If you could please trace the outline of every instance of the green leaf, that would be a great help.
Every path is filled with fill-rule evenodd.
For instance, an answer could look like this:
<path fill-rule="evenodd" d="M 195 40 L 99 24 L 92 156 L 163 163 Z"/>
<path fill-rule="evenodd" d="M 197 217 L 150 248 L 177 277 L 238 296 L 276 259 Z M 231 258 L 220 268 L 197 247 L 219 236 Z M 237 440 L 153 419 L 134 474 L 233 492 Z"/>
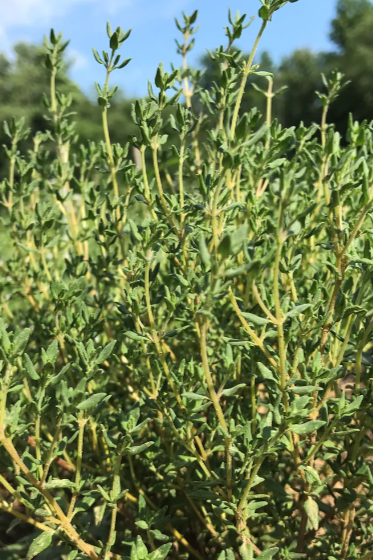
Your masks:
<path fill-rule="evenodd" d="M 99 491 L 103 497 L 108 503 L 109 501 L 110 503 L 111 499 L 109 495 L 101 486 L 102 485 L 97 484 L 97 487 Z"/>
<path fill-rule="evenodd" d="M 24 389 L 24 384 L 23 383 L 16 385 L 7 390 L 8 394 L 13 392 L 16 391 L 22 391 L 23 387 Z"/>
<path fill-rule="evenodd" d="M 319 508 L 317 503 L 313 498 L 309 496 L 304 505 L 304 508 L 306 512 L 311 526 L 314 530 L 318 530 L 319 526 Z"/>
<path fill-rule="evenodd" d="M 321 388 L 317 386 L 292 386 L 290 390 L 294 393 L 300 395 L 304 395 L 312 393 L 316 391 L 321 391 Z"/>
<path fill-rule="evenodd" d="M 161 546 L 161 547 L 154 551 L 149 554 L 148 557 L 149 560 L 164 560 L 168 554 L 171 548 L 172 544 L 173 543 L 168 543 Z"/>
<path fill-rule="evenodd" d="M 11 132 L 10 131 L 9 126 L 7 121 L 4 121 L 3 124 L 3 126 L 5 134 L 11 138 L 12 136 Z"/>
<path fill-rule="evenodd" d="M 22 355 L 28 342 L 31 332 L 30 328 L 26 328 L 17 336 L 13 342 L 12 349 L 12 354 L 14 357 Z"/>
<path fill-rule="evenodd" d="M 181 396 L 191 400 L 195 400 L 197 401 L 204 400 L 208 398 L 206 395 L 202 395 L 197 393 L 191 392 L 183 392 Z"/>
<path fill-rule="evenodd" d="M 263 21 L 267 21 L 269 18 L 269 10 L 267 6 L 262 6 L 259 11 L 259 17 L 263 19 Z"/>
<path fill-rule="evenodd" d="M 93 53 L 94 57 L 99 64 L 104 64 L 104 62 L 100 57 L 96 49 L 92 48 Z"/>
<path fill-rule="evenodd" d="M 305 396 L 295 398 L 291 405 L 294 410 L 296 411 L 300 411 L 304 409 L 308 404 L 310 401 L 310 396 L 309 398 L 306 394 Z"/>
<path fill-rule="evenodd" d="M 204 235 L 202 234 L 201 233 L 199 240 L 199 249 L 201 261 L 205 267 L 205 269 L 209 267 L 211 263 L 211 259 L 210 254 L 207 247 Z"/>
<path fill-rule="evenodd" d="M 18 243 L 16 244 L 27 252 L 37 253 L 39 252 L 35 249 L 27 246 L 21 243 Z"/>
<path fill-rule="evenodd" d="M 105 441 L 109 448 L 115 449 L 116 447 L 116 446 L 111 440 L 108 436 L 105 428 L 101 423 L 100 427 L 101 427 L 102 434 L 105 440 Z"/>
<path fill-rule="evenodd" d="M 219 254 L 221 255 L 223 259 L 227 259 L 230 255 L 231 251 L 231 236 L 229 235 L 225 235 L 219 244 L 218 249 Z"/>
<path fill-rule="evenodd" d="M 169 539 L 169 537 L 161 532 L 161 531 L 157 529 L 154 529 L 150 531 L 150 532 L 154 539 L 158 540 L 159 541 L 168 541 Z"/>
<path fill-rule="evenodd" d="M 106 397 L 102 399 L 99 403 L 94 409 L 91 413 L 92 416 L 96 415 L 103 409 L 105 405 L 112 397 L 112 395 L 107 395 Z"/>
<path fill-rule="evenodd" d="M 31 560 L 37 555 L 41 552 L 47 549 L 50 545 L 53 539 L 54 531 L 50 530 L 51 531 L 46 531 L 42 532 L 39 536 L 34 539 L 27 553 L 26 560 Z"/>
<path fill-rule="evenodd" d="M 56 384 L 62 379 L 64 375 L 69 369 L 71 365 L 71 363 L 69 363 L 64 366 L 64 367 L 59 373 L 54 376 L 50 378 L 49 382 L 51 385 L 55 385 Z"/>
<path fill-rule="evenodd" d="M 229 279 L 229 278 L 233 278 L 244 274 L 252 267 L 252 262 L 237 268 L 229 269 L 224 272 L 224 276 Z"/>
<path fill-rule="evenodd" d="M 72 481 L 68 479 L 52 479 L 45 484 L 45 489 L 49 490 L 57 488 L 75 488 L 75 483 Z"/>
<path fill-rule="evenodd" d="M 273 74 L 269 72 L 263 71 L 256 71 L 254 72 L 255 76 L 266 77 L 273 77 Z"/>
<path fill-rule="evenodd" d="M 325 421 L 317 420 L 312 420 L 314 421 L 309 421 L 303 424 L 295 424 L 289 427 L 289 430 L 299 435 L 302 435 L 310 433 L 317 430 L 326 424 L 326 422 Z"/>
<path fill-rule="evenodd" d="M 121 29 L 120 36 L 120 41 L 121 43 L 127 40 L 130 35 L 132 31 L 132 29 L 130 29 L 126 32 L 125 32 L 122 30 Z M 291 0 L 289 1 L 293 1 L 295 0 Z"/>
<path fill-rule="evenodd" d="M 29 356 L 25 353 L 23 358 L 25 367 L 26 370 L 31 379 L 35 380 L 39 380 L 40 378 Z"/>
<path fill-rule="evenodd" d="M 246 384 L 244 383 L 240 384 L 239 384 L 234 387 L 226 389 L 223 390 L 221 394 L 225 396 L 231 396 L 238 392 L 240 388 L 246 387 Z"/>
<path fill-rule="evenodd" d="M 11 343 L 7 332 L 5 326 L 3 319 L 0 316 L 0 340 L 1 338 L 3 348 L 6 354 L 8 353 L 11 347 Z"/>
<path fill-rule="evenodd" d="M 83 401 L 77 405 L 77 409 L 83 411 L 89 410 L 94 408 L 105 398 L 107 394 L 105 393 L 99 393 L 92 395 L 87 399 Z"/>
<path fill-rule="evenodd" d="M 241 143 L 240 147 L 247 147 L 247 148 L 252 146 L 261 140 L 268 130 L 268 125 L 264 124 L 250 139 L 242 143 Z"/>
<path fill-rule="evenodd" d="M 302 313 L 308 309 L 313 305 L 310 304 L 301 304 L 303 305 L 298 305 L 296 306 L 291 310 L 285 314 L 285 318 L 288 318 L 295 317 Z"/>
<path fill-rule="evenodd" d="M 132 234 L 136 240 L 141 242 L 142 240 L 142 236 L 140 233 L 136 224 L 133 220 L 129 219 L 128 218 L 128 222 Z"/>
<path fill-rule="evenodd" d="M 255 511 L 260 508 L 264 507 L 268 505 L 268 501 L 255 501 L 251 500 L 248 505 L 247 508 L 247 509 L 251 511 Z"/>
<path fill-rule="evenodd" d="M 147 449 L 155 443 L 153 442 L 148 442 L 146 443 L 141 445 L 135 446 L 133 446 L 128 449 L 128 453 L 131 455 L 135 455 L 138 454 Z"/>
<path fill-rule="evenodd" d="M 133 58 L 128 58 L 123 61 L 123 62 L 116 66 L 116 69 L 122 69 L 129 64 L 129 63 L 132 59 Z"/>
<path fill-rule="evenodd" d="M 242 558 L 242 560 L 253 560 L 253 550 L 252 546 L 248 543 L 245 543 L 240 546 L 239 551 Z"/>
<path fill-rule="evenodd" d="M 177 278 L 181 285 L 185 286 L 185 287 L 189 286 L 189 283 L 187 279 L 186 279 L 182 276 L 178 274 L 175 274 L 176 279 Z"/>
<path fill-rule="evenodd" d="M 118 33 L 116 32 L 114 32 L 111 37 L 110 40 L 110 48 L 115 51 L 116 50 L 118 49 L 119 45 L 119 40 Z"/>
<path fill-rule="evenodd" d="M 148 551 L 141 537 L 141 536 L 138 535 L 135 544 L 133 544 L 131 552 L 131 560 L 144 560 L 148 558 Z"/>
<path fill-rule="evenodd" d="M 269 319 L 265 318 L 246 312 L 241 312 L 242 316 L 250 322 L 256 325 L 261 326 L 268 324 L 270 322 Z"/>
<path fill-rule="evenodd" d="M 275 556 L 280 549 L 277 547 L 273 547 L 262 552 L 257 558 L 257 560 L 268 560 Z"/>
<path fill-rule="evenodd" d="M 276 381 L 271 370 L 262 364 L 263 363 L 258 362 L 257 365 L 260 372 L 261 376 L 263 379 L 272 381 Z"/>
<path fill-rule="evenodd" d="M 231 250 L 234 255 L 238 253 L 241 249 L 245 241 L 247 241 L 248 235 L 248 224 L 243 224 L 231 234 Z"/>
<path fill-rule="evenodd" d="M 188 326 L 190 325 L 187 325 L 183 327 L 178 329 L 173 329 L 169 331 L 164 334 L 164 339 L 174 337 L 178 335 L 185 330 L 191 327 Z"/>
<path fill-rule="evenodd" d="M 137 341 L 146 340 L 146 337 L 143 336 L 131 331 L 128 331 L 123 334 L 132 340 Z"/>
<path fill-rule="evenodd" d="M 100 364 L 106 360 L 111 354 L 115 346 L 117 341 L 113 339 L 113 341 L 107 344 L 101 351 L 96 361 L 96 364 Z"/>
<path fill-rule="evenodd" d="M 54 364 L 57 358 L 59 350 L 58 344 L 58 340 L 54 340 L 50 345 L 47 350 L 46 352 L 46 356 L 48 363 Z"/>
<path fill-rule="evenodd" d="M 310 466 L 306 466 L 305 468 L 304 466 L 304 470 L 308 476 L 308 478 L 312 480 L 312 482 L 317 482 L 315 483 L 321 484 L 321 480 L 318 473 L 316 469 Z"/>
<path fill-rule="evenodd" d="M 342 411 L 341 416 L 348 416 L 354 414 L 360 407 L 363 400 L 363 395 L 358 396 L 355 400 L 345 407 Z"/>

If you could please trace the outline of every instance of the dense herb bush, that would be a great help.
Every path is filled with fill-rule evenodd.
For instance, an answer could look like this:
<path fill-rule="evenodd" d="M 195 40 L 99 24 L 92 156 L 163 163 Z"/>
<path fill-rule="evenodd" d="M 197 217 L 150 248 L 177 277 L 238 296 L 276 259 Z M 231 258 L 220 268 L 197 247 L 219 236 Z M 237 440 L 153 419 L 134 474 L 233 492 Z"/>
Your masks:
<path fill-rule="evenodd" d="M 231 46 L 245 28 L 245 17 L 230 18 L 227 46 L 211 54 L 220 62 L 221 78 L 211 93 L 198 89 L 199 73 L 188 70 L 187 54 L 193 44 L 197 12 L 177 25 L 184 39 L 178 45 L 183 67 L 167 73 L 160 64 L 148 100 L 135 102 L 132 115 L 139 132 L 126 146 L 112 145 L 106 118 L 112 96 L 111 73 L 129 63 L 117 54 L 129 33 L 107 28 L 111 51 L 93 55 L 108 70 L 104 86 L 97 86 L 105 140 L 99 145 L 78 146 L 69 109 L 71 99 L 55 90 L 55 80 L 66 43 L 52 31 L 46 43 L 46 63 L 51 75 L 51 91 L 45 102 L 54 133 L 34 137 L 34 148 L 25 159 L 18 150 L 28 133 L 17 120 L 4 125 L 8 135 L 9 179 L 2 184 L 3 221 L 13 244 L 1 267 L 0 509 L 3 528 L 1 559 L 51 558 L 209 559 L 373 558 L 371 408 L 372 275 L 373 125 L 350 122 L 346 141 L 327 122 L 328 108 L 345 84 L 339 73 L 323 81 L 321 126 L 282 129 L 271 117 L 273 78 L 268 74 L 267 115 L 263 117 L 255 110 L 240 116 L 240 104 L 249 74 L 266 75 L 253 64 L 259 39 L 275 11 L 288 2 L 281 0 L 262 0 L 262 27 L 248 62 Z M 140 154 L 137 165 L 131 161 L 130 147 Z M 186 104 L 178 102 L 183 90 Z"/>

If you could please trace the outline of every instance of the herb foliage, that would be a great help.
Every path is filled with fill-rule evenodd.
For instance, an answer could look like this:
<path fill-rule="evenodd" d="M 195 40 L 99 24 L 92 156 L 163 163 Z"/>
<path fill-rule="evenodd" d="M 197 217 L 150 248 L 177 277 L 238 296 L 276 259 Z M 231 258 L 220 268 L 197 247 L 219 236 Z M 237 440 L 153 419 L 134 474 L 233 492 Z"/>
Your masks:
<path fill-rule="evenodd" d="M 259 69 L 254 60 L 262 33 L 286 0 L 261 0 L 261 28 L 248 61 L 232 47 L 247 26 L 246 17 L 229 15 L 228 44 L 209 54 L 220 63 L 221 79 L 210 92 L 199 87 L 200 73 L 188 67 L 187 57 L 195 41 L 197 12 L 176 22 L 182 37 L 176 44 L 183 64 L 167 73 L 160 63 L 147 98 L 133 104 L 133 120 L 139 131 L 123 146 L 111 143 L 107 116 L 116 88 L 112 79 L 130 61 L 121 55 L 130 32 L 107 27 L 109 50 L 93 55 L 106 70 L 105 83 L 96 86 L 103 127 L 103 143 L 79 145 L 70 108 L 72 98 L 55 90 L 66 42 L 52 30 L 44 46 L 52 84 L 44 102 L 52 133 L 35 135 L 33 150 L 24 158 L 19 149 L 28 134 L 21 120 L 5 123 L 10 176 L 1 184 L 2 218 L 11 239 L 11 254 L 1 265 L 0 509 L 15 517 L 8 530 L 14 536 L 20 523 L 23 537 L 0 552 L 0 558 L 31 558 L 160 560 L 186 558 L 232 560 L 373 558 L 371 429 L 372 425 L 371 343 L 373 334 L 372 285 L 373 125 L 350 121 L 346 142 L 327 121 L 329 107 L 346 84 L 339 72 L 324 80 L 325 90 L 320 93 L 321 125 L 283 129 L 270 115 L 275 90 L 273 76 Z M 249 75 L 267 77 L 267 115 L 239 112 Z"/>

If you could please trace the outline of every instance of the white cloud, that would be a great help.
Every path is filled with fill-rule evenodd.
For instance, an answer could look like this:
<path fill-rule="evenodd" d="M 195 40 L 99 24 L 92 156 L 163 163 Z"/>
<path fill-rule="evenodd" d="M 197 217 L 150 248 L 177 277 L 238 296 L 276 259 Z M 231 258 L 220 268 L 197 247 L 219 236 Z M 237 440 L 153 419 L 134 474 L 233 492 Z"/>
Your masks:
<path fill-rule="evenodd" d="M 181 10 L 185 10 L 190 3 L 190 0 L 168 0 L 163 3 L 160 13 L 161 17 L 170 17 L 174 18 L 175 14 L 180 14 Z"/>
<path fill-rule="evenodd" d="M 106 13 L 110 15 L 115 15 L 120 12 L 123 8 L 127 8 L 133 4 L 132 0 L 108 0 L 105 4 Z M 100 7 L 102 6 L 102 2 L 99 3 Z"/>
<path fill-rule="evenodd" d="M 88 7 L 99 8 L 111 15 L 118 13 L 122 9 L 131 5 L 134 0 L 108 0 L 103 4 L 101 0 L 12 0 L 11 3 L 7 0 L 0 0 L 0 11 L 1 15 L 0 24 L 0 48 L 8 50 L 13 42 L 12 37 L 12 30 L 15 28 L 24 28 L 29 29 L 34 26 L 47 28 L 50 23 L 60 17 L 67 16 L 73 7 L 86 4 Z"/>
<path fill-rule="evenodd" d="M 66 0 L 55 2 L 48 0 L 12 0 L 11 7 L 8 0 L 0 0 L 0 7 L 2 15 L 1 20 L 1 26 L 4 28 L 15 26 L 29 26 L 36 23 L 43 24 L 49 21 L 52 17 L 64 15 L 74 5 L 86 2 L 91 0 Z"/>
<path fill-rule="evenodd" d="M 91 61 L 82 53 L 79 51 L 70 47 L 68 51 L 68 56 L 71 61 L 74 68 L 74 70 L 81 70 L 87 68 L 90 64 Z"/>
<path fill-rule="evenodd" d="M 145 19 L 152 20 L 172 18 L 183 9 L 187 9 L 193 0 L 51 0 L 0 0 L 0 51 L 5 52 L 11 59 L 13 56 L 12 45 L 19 40 L 31 40 L 30 32 L 40 32 L 40 38 L 52 26 L 57 26 L 59 20 L 70 16 L 75 8 L 81 7 L 87 14 L 87 21 L 93 13 L 104 21 L 107 19 L 112 20 L 113 16 L 125 16 L 131 19 L 132 27 Z M 88 63 L 80 53 L 75 52 L 75 69 L 87 67 Z"/>

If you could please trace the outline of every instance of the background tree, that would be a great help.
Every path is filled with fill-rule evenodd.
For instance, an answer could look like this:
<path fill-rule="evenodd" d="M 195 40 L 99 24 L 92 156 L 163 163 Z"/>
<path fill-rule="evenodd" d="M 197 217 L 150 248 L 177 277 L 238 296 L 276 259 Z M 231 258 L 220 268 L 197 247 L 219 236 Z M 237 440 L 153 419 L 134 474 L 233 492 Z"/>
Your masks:
<path fill-rule="evenodd" d="M 8 120 L 13 116 L 17 119 L 24 116 L 27 126 L 31 128 L 31 134 L 28 141 L 19 147 L 23 152 L 32 147 L 32 139 L 35 131 L 47 131 L 51 124 L 44 118 L 45 108 L 42 102 L 44 93 L 49 89 L 49 74 L 44 62 L 45 55 L 41 46 L 19 43 L 14 46 L 15 59 L 11 62 L 5 55 L 0 53 L 0 122 Z M 78 143 L 87 143 L 88 140 L 98 142 L 102 139 L 101 115 L 96 102 L 90 99 L 68 76 L 70 63 L 65 57 L 63 69 L 58 74 L 56 86 L 59 93 L 71 93 L 73 98 L 72 110 L 77 113 L 76 117 L 77 125 Z M 134 126 L 130 117 L 131 101 L 119 94 L 117 99 L 113 102 L 109 117 L 110 122 L 116 125 L 112 127 L 112 141 L 124 144 L 127 140 L 127 135 L 134 131 Z M 9 140 L 1 126 L 0 133 L 0 145 L 7 144 Z M 2 170 L 5 159 L 3 150 L 0 150 L 0 165 Z"/>
<path fill-rule="evenodd" d="M 332 111 L 331 117 L 340 128 L 346 120 L 346 115 L 351 112 L 356 120 L 373 119 L 373 4 L 367 0 L 339 0 L 337 8 L 337 14 L 331 25 L 331 32 L 330 36 L 337 48 L 336 53 L 331 53 L 328 58 L 328 66 L 336 68 L 344 73 L 351 83 L 347 89 L 342 93 L 339 101 Z"/>

